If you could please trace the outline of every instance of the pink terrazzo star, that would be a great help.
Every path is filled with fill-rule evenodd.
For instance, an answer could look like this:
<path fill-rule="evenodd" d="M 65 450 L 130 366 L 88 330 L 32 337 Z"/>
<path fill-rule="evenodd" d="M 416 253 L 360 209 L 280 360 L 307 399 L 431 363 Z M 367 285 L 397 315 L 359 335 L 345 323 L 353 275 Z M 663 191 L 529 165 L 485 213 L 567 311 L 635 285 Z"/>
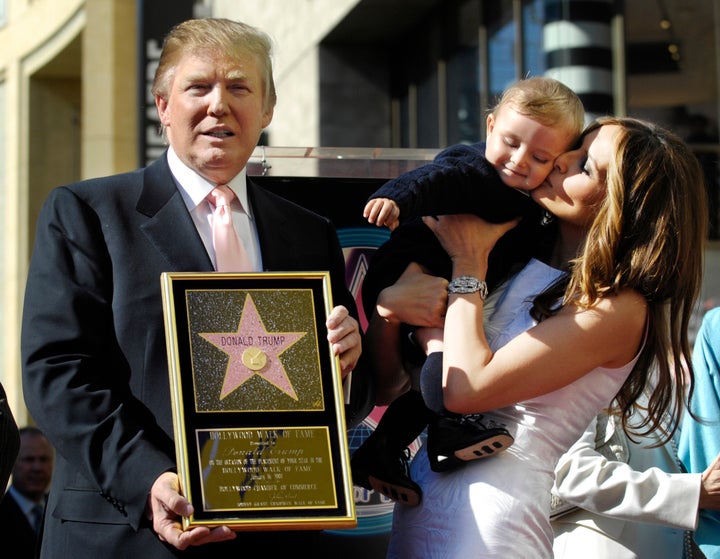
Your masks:
<path fill-rule="evenodd" d="M 251 296 L 247 295 L 237 332 L 219 333 L 199 333 L 199 335 L 230 356 L 220 398 L 221 400 L 256 374 L 261 376 L 294 399 L 298 398 L 289 378 L 278 356 L 308 333 L 306 332 L 267 332 Z"/>

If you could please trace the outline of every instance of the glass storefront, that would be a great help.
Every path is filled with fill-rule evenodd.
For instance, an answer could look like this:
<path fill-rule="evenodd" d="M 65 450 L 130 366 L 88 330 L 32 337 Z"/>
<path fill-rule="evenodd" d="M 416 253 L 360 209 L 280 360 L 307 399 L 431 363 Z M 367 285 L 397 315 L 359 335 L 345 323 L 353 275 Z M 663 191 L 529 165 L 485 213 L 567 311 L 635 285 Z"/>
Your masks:
<path fill-rule="evenodd" d="M 403 32 L 397 42 L 405 48 L 390 60 L 391 92 L 394 115 L 391 135 L 397 147 L 436 149 L 457 143 L 470 143 L 485 139 L 485 112 L 495 101 L 499 93 L 511 82 L 530 75 L 552 75 L 570 86 L 582 97 L 590 119 L 603 114 L 628 115 L 655 121 L 671 129 L 694 146 L 706 170 L 710 198 L 711 238 L 718 239 L 718 75 L 717 32 L 720 15 L 716 2 L 696 0 L 635 0 L 631 2 L 581 2 L 577 0 L 446 0 L 437 4 Z"/>

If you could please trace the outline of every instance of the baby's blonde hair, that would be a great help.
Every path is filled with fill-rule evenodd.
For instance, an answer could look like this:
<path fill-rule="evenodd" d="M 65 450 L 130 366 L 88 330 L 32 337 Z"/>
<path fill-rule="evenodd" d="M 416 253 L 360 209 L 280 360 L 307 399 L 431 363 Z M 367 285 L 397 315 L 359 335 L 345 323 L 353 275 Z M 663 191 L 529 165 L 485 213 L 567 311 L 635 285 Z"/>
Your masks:
<path fill-rule="evenodd" d="M 499 108 L 505 105 L 509 105 L 516 111 L 546 126 L 567 128 L 572 133 L 573 137 L 579 137 L 584 128 L 585 112 L 581 101 L 577 94 L 564 84 L 556 79 L 540 76 L 536 76 L 517 81 L 504 90 L 497 104 L 489 111 L 495 115 Z"/>

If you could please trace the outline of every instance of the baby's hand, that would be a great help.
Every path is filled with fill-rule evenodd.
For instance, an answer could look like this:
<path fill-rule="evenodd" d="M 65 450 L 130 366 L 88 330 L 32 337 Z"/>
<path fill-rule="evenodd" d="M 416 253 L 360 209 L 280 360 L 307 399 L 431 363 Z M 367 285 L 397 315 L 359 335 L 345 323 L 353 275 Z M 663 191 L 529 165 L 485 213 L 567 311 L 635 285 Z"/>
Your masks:
<path fill-rule="evenodd" d="M 367 202 L 362 215 L 367 219 L 369 223 L 377 225 L 378 227 L 385 226 L 393 231 L 399 224 L 400 210 L 396 202 L 387 198 L 376 198 Z"/>

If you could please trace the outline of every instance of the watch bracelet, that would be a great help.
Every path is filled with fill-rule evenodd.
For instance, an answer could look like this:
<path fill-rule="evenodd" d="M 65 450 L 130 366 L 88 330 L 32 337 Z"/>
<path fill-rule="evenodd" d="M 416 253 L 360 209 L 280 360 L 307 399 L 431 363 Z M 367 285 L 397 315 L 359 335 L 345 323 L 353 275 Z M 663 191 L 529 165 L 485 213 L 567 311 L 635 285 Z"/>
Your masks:
<path fill-rule="evenodd" d="M 452 279 L 448 285 L 448 293 L 463 294 L 467 294 L 479 292 L 482 300 L 486 299 L 488 291 L 486 282 L 473 276 L 463 275 Z"/>

